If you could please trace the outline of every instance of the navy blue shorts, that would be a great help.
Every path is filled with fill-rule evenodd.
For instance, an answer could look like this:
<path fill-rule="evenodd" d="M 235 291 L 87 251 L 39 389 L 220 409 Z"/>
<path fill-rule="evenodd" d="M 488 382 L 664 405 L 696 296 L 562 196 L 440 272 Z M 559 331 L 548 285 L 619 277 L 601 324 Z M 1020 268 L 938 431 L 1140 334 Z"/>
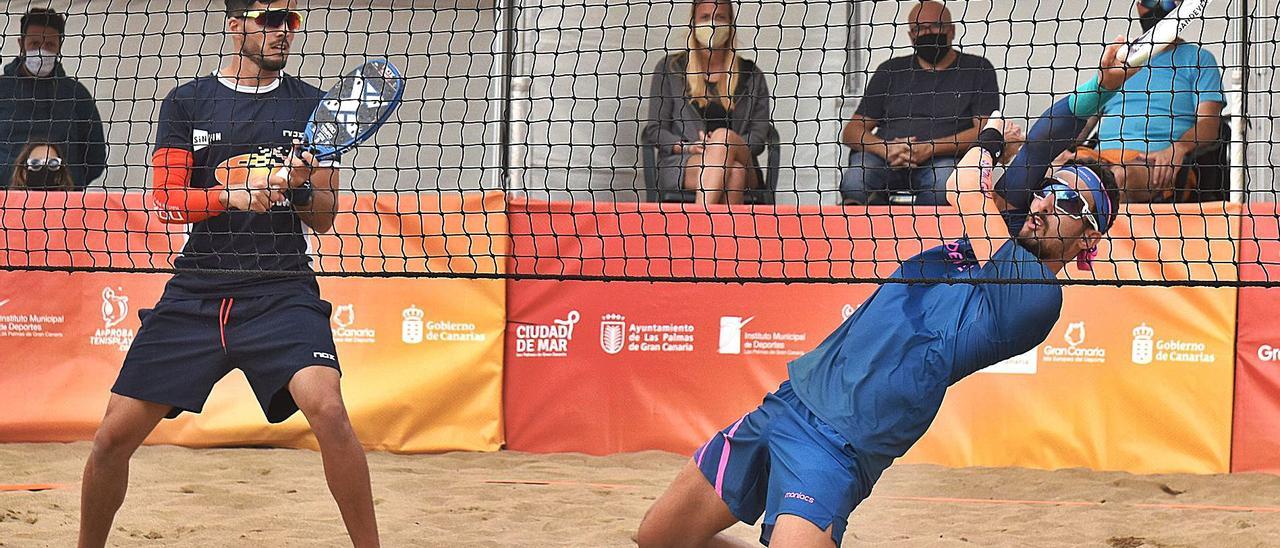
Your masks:
<path fill-rule="evenodd" d="M 162 297 L 153 309 L 140 310 L 141 327 L 127 354 L 112 392 L 131 398 L 173 406 L 167 418 L 174 418 L 184 411 L 199 413 L 215 384 L 234 369 L 243 370 L 268 421 L 274 423 L 282 422 L 298 410 L 287 387 L 294 374 L 306 367 L 320 365 L 338 368 L 337 354 L 329 323 L 332 306 L 314 294 L 293 294 L 217 299 L 182 299 Z"/>
<path fill-rule="evenodd" d="M 695 463 L 737 519 L 752 525 L 764 514 L 760 543 L 767 545 L 778 516 L 784 514 L 796 515 L 824 530 L 831 526 L 833 541 L 840 546 L 850 516 L 855 507 L 870 494 L 871 488 L 893 459 L 874 457 L 857 452 L 841 435 L 809 411 L 794 393 L 788 380 L 776 392 L 768 394 L 759 407 L 716 435 L 694 454 Z"/>

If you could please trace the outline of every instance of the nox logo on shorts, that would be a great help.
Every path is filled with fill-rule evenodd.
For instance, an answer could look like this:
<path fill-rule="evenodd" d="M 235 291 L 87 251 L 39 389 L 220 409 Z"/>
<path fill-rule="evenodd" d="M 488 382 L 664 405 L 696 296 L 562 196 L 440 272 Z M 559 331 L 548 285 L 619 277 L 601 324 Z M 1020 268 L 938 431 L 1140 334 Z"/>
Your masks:
<path fill-rule="evenodd" d="M 336 356 L 333 354 L 325 352 L 315 351 L 312 356 L 317 359 L 322 359 L 332 361 L 336 361 Z"/>

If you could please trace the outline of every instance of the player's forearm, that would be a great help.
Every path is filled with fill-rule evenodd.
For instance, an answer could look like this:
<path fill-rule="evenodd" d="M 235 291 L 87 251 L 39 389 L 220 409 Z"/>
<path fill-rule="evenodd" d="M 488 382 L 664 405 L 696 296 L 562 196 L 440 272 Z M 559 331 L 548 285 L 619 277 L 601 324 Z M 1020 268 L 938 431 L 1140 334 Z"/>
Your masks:
<path fill-rule="evenodd" d="M 337 212 L 337 191 L 339 180 L 336 170 L 330 169 L 316 169 L 310 180 L 312 187 L 311 201 L 306 205 L 302 206 L 295 204 L 294 208 L 304 223 L 320 234 L 331 231 Z"/>

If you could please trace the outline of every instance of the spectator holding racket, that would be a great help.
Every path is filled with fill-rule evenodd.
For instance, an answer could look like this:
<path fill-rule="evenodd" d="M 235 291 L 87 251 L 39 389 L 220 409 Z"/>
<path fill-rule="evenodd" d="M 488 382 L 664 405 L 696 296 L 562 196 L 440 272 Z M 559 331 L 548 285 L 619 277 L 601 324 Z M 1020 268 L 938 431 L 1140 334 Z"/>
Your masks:
<path fill-rule="evenodd" d="M 324 94 L 314 86 L 283 73 L 304 15 L 293 0 L 225 0 L 227 33 L 235 51 L 217 73 L 195 79 L 173 90 L 161 105 L 153 164 L 154 209 L 164 222 L 189 224 L 189 237 L 181 256 L 174 261 L 177 272 L 153 309 L 140 311 L 142 326 L 126 356 L 87 462 L 82 483 L 80 547 L 104 547 L 113 519 L 126 493 L 130 457 L 161 419 L 200 411 L 214 384 L 235 367 L 244 372 L 269 423 L 279 423 L 301 409 L 318 441 L 329 486 L 355 547 L 379 545 L 366 456 L 352 428 L 341 396 L 339 364 L 329 324 L 331 305 L 321 299 L 307 252 L 304 226 L 321 233 L 332 229 L 340 174 L 333 163 L 317 162 L 312 154 L 290 154 Z M 272 173 L 287 162 L 291 167 L 287 180 Z"/>
<path fill-rule="evenodd" d="M 1108 101 L 1085 129 L 1085 136 L 1098 129 L 1097 149 L 1079 148 L 1064 155 L 1061 159 L 1080 158 L 1107 162 L 1121 187 L 1126 201 L 1139 202 L 1187 201 L 1193 199 L 1198 184 L 1196 171 L 1187 167 L 1192 159 L 1220 144 L 1224 99 L 1221 68 L 1213 54 L 1199 45 L 1178 38 L 1171 46 L 1158 53 Z M 1151 30 L 1161 20 L 1177 9 L 1181 0 L 1137 0 L 1134 6 L 1143 32 Z"/>

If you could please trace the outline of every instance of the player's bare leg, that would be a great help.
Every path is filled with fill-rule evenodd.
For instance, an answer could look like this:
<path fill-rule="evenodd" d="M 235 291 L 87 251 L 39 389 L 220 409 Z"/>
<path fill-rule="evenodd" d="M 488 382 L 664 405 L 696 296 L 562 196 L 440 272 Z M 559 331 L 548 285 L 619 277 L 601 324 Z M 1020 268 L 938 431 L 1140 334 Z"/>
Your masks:
<path fill-rule="evenodd" d="M 816 525 L 801 517 L 789 514 L 783 514 L 778 516 L 770 538 L 770 548 L 832 548 L 836 546 L 831 534 L 832 530 L 830 525 L 826 530 L 819 529 Z"/>
<path fill-rule="evenodd" d="M 95 436 L 92 450 L 85 466 L 82 482 L 80 525 L 78 547 L 93 548 L 105 546 L 115 514 L 122 504 L 127 490 L 130 459 L 138 447 L 166 414 L 171 410 L 170 406 L 142 401 L 112 393 L 101 424 Z"/>
<path fill-rule="evenodd" d="M 636 542 L 641 548 L 658 547 L 669 548 L 686 547 L 711 548 L 748 547 L 754 544 L 723 535 L 722 531 L 739 521 L 695 465 L 690 461 L 684 467 L 664 493 L 647 512 L 642 521 L 636 536 Z"/>
<path fill-rule="evenodd" d="M 289 383 L 289 390 L 299 408 L 306 417 L 319 443 L 326 478 L 330 490 L 337 504 L 353 544 L 357 548 L 370 548 L 379 546 L 378 532 L 372 498 L 369 473 L 365 453 L 354 432 L 341 397 L 338 370 L 324 366 L 312 366 L 299 371 Z"/>

